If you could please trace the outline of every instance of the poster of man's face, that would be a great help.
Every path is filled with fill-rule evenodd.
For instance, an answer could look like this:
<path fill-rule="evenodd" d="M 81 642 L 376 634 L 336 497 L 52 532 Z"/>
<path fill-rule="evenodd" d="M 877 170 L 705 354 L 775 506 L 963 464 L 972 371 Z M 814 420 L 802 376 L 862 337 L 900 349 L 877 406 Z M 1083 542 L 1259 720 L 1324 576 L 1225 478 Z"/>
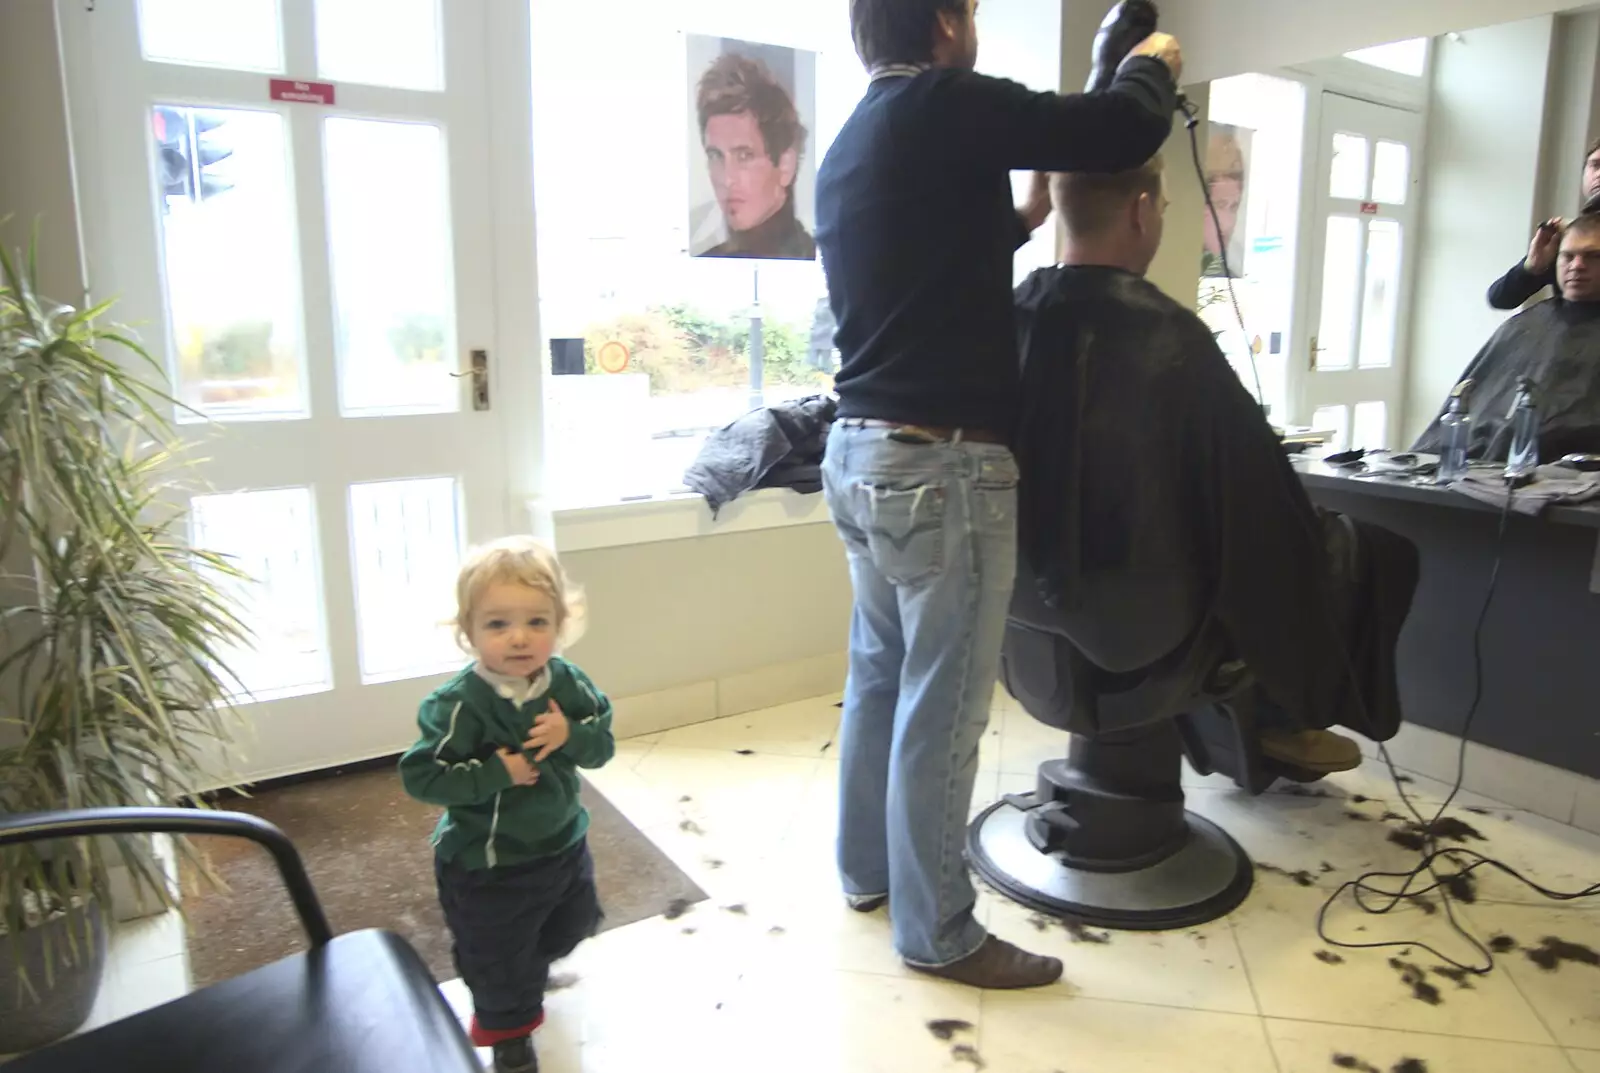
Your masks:
<path fill-rule="evenodd" d="M 1246 201 L 1248 186 L 1249 159 L 1253 130 L 1212 121 L 1206 158 L 1206 179 L 1216 219 L 1207 211 L 1204 224 L 1204 249 L 1201 272 L 1203 277 L 1243 276 L 1246 232 Z M 1227 250 L 1227 274 L 1224 270 L 1221 253 Z"/>
<path fill-rule="evenodd" d="M 815 115 L 816 53 L 714 36 L 687 35 L 690 135 L 690 251 L 693 256 L 813 260 L 817 254 L 813 237 L 815 171 L 808 142 Z"/>

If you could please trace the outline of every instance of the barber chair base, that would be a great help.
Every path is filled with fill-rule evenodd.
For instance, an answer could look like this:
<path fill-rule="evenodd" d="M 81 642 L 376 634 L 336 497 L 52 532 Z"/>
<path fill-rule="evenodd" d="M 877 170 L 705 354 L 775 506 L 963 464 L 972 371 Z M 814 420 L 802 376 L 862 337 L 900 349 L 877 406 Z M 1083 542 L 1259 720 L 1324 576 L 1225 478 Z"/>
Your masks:
<path fill-rule="evenodd" d="M 1156 931 L 1193 927 L 1225 916 L 1244 901 L 1253 886 L 1254 868 L 1244 849 L 1217 825 L 1192 813 L 1184 813 L 1190 836 L 1183 848 L 1153 864 L 1130 871 L 1091 871 L 1066 865 L 1056 856 L 1036 849 L 1027 832 L 1028 813 L 1003 799 L 988 808 L 973 821 L 968 833 L 968 856 L 977 875 L 1017 902 L 1043 913 L 1115 930 Z"/>

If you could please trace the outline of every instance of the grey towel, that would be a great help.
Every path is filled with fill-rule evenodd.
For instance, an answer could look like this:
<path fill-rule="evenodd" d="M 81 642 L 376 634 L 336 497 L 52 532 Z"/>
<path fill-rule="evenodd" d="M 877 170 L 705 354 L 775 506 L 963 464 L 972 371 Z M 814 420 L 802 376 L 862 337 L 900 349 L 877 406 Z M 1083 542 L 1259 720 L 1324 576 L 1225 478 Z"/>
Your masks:
<path fill-rule="evenodd" d="M 1577 504 L 1600 497 L 1600 474 L 1582 472 L 1554 464 L 1539 467 L 1534 482 L 1515 489 L 1514 493 L 1509 490 L 1500 467 L 1473 467 L 1468 476 L 1451 484 L 1452 489 L 1479 501 L 1501 508 L 1506 505 L 1507 497 L 1511 495 L 1511 509 L 1520 514 L 1536 517 L 1552 505 Z"/>

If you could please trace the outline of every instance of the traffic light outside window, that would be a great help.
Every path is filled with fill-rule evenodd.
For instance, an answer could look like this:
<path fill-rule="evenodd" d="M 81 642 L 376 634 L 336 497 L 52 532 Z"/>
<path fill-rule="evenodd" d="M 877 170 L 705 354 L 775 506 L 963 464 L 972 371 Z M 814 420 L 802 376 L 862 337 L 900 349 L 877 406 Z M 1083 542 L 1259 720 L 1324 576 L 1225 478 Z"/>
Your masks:
<path fill-rule="evenodd" d="M 225 170 L 216 166 L 233 155 L 225 140 L 226 117 L 219 113 L 193 108 L 158 106 L 153 111 L 153 130 L 159 156 L 159 175 L 165 199 L 182 198 L 199 203 L 224 193 L 234 187 Z"/>

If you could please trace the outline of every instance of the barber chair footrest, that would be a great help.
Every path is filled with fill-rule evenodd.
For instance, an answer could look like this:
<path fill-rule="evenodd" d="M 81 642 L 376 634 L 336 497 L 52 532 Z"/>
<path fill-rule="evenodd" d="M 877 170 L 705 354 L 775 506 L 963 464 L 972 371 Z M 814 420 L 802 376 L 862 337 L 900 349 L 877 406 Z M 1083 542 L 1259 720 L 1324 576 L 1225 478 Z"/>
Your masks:
<path fill-rule="evenodd" d="M 1029 812 L 1014 806 L 1008 798 L 989 807 L 974 820 L 968 831 L 968 858 L 979 876 L 1013 900 L 1041 912 L 1116 930 L 1151 931 L 1193 927 L 1226 915 L 1244 901 L 1253 886 L 1254 869 L 1248 856 L 1235 840 L 1210 820 L 1185 812 L 1189 836 L 1176 852 L 1144 867 L 1121 871 L 1098 871 L 1069 866 L 1058 855 L 1039 851 L 1028 835 Z"/>

